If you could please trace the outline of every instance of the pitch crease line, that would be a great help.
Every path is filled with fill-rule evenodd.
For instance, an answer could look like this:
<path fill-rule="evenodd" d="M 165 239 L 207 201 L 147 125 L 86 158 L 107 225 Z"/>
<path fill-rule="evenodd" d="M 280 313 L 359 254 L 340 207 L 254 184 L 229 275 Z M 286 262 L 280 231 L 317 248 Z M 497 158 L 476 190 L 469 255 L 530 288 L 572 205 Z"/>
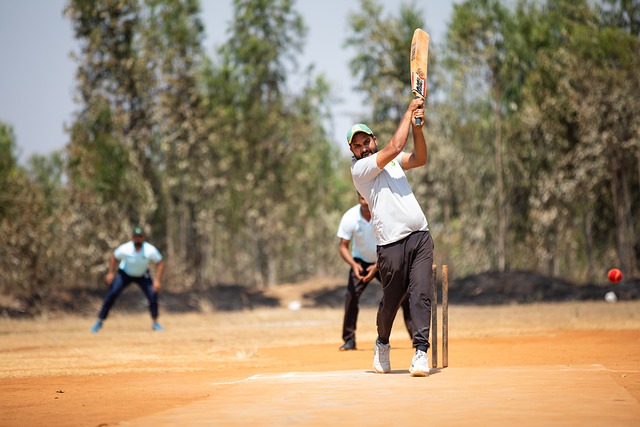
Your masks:
<path fill-rule="evenodd" d="M 319 373 L 312 373 L 290 372 L 282 374 L 272 375 L 257 374 L 246 378 L 234 381 L 212 383 L 212 385 L 233 385 L 251 381 L 275 379 L 274 380 L 296 378 L 327 378 L 339 376 L 343 376 L 347 373 L 366 373 L 366 371 L 345 371 L 339 372 L 333 371 L 335 372 Z"/>

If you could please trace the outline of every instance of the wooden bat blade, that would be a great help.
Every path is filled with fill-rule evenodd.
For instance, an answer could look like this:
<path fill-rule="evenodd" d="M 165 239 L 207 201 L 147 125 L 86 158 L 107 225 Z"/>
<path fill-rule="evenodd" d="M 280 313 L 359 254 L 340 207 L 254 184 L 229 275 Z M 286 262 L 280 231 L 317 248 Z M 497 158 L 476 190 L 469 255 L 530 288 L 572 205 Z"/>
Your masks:
<path fill-rule="evenodd" d="M 428 51 L 429 39 L 429 34 L 419 28 L 414 31 L 411 47 L 410 58 L 411 80 L 411 89 L 414 95 L 426 99 L 427 90 Z"/>

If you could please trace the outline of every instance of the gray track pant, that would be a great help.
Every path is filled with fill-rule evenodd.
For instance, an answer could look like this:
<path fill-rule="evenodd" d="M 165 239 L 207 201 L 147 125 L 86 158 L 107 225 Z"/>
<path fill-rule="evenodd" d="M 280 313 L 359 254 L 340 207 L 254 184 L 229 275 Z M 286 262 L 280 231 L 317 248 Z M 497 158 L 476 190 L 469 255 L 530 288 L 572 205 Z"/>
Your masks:
<path fill-rule="evenodd" d="M 431 311 L 431 277 L 434 247 L 432 237 L 428 231 L 418 231 L 397 242 L 377 247 L 378 259 L 377 264 L 383 286 L 383 294 L 377 314 L 377 321 L 378 339 L 384 343 L 388 342 L 395 317 L 404 296 L 408 291 L 411 316 L 413 325 L 413 346 L 425 345 L 429 347 L 429 339 Z"/>

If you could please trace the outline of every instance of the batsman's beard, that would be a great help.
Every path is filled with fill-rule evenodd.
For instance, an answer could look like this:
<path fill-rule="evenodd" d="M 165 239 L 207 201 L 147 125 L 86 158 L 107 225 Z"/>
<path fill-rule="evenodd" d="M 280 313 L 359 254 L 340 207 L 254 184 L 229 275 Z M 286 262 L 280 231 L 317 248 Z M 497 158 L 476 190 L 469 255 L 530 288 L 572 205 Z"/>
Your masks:
<path fill-rule="evenodd" d="M 372 151 L 373 150 L 366 149 L 361 152 L 359 159 L 361 159 L 369 156 L 377 152 L 377 146 L 376 149 Z"/>

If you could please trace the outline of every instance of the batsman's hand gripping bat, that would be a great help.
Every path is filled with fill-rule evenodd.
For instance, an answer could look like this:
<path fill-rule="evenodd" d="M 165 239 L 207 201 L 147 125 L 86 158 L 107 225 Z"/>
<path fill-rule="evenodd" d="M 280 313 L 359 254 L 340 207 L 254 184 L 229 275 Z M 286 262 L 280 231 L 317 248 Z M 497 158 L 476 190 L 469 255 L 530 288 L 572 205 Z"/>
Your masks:
<path fill-rule="evenodd" d="M 419 28 L 414 31 L 412 40 L 410 56 L 411 84 L 412 93 L 417 97 L 419 97 L 424 100 L 426 98 L 427 90 L 427 76 L 429 35 L 423 30 Z M 417 119 L 416 122 L 419 126 L 421 123 L 421 119 Z"/>

